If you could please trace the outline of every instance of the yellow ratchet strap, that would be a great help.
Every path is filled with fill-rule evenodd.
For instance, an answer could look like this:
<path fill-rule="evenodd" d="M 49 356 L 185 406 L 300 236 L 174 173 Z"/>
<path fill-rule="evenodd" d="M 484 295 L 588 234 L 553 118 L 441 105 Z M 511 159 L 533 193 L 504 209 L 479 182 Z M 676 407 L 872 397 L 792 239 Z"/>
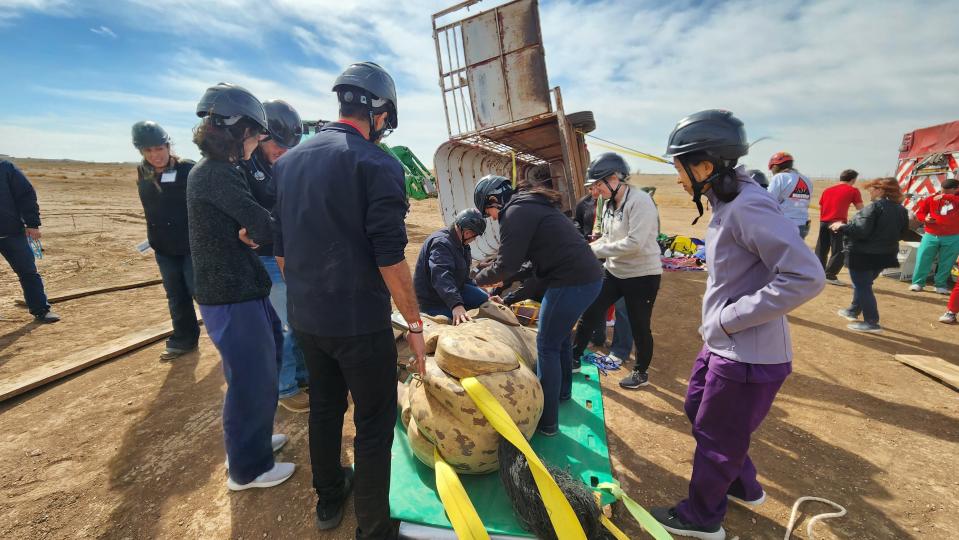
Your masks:
<path fill-rule="evenodd" d="M 532 449 L 527 441 L 503 407 L 487 389 L 483 384 L 473 377 L 467 377 L 460 380 L 461 385 L 497 432 L 505 438 L 524 454 L 529 464 L 531 472 L 548 513 L 558 540 L 586 540 L 586 536 L 578 519 L 570 504 L 542 462 Z"/>
<path fill-rule="evenodd" d="M 437 491 L 458 539 L 470 540 L 489 540 L 490 538 L 483 524 L 457 474 L 443 458 L 434 446 L 434 466 Z"/>
<path fill-rule="evenodd" d="M 672 540 L 672 536 L 663 528 L 661 524 L 640 505 L 624 493 L 618 481 L 599 483 L 596 489 L 607 490 L 618 500 L 622 500 L 628 511 L 648 534 L 657 540 Z M 605 525 L 608 520 L 603 520 Z"/>

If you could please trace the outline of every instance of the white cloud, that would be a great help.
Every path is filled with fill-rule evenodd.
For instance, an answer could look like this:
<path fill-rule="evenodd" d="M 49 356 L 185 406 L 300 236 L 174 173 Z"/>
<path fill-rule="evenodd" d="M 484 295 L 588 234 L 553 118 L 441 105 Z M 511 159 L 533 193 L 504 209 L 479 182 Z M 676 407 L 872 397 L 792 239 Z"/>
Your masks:
<path fill-rule="evenodd" d="M 97 28 L 90 28 L 90 31 L 95 34 L 112 38 L 117 38 L 116 33 L 108 27 L 102 25 Z"/>

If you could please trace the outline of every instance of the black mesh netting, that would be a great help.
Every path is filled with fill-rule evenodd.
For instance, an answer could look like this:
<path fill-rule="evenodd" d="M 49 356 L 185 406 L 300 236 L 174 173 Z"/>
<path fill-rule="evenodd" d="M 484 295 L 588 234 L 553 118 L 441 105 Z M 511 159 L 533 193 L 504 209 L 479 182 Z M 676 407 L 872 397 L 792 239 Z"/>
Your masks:
<path fill-rule="evenodd" d="M 546 540 L 553 540 L 557 538 L 525 457 L 516 447 L 501 437 L 498 449 L 500 466 L 499 473 L 506 492 L 512 504 L 515 513 L 525 528 L 539 538 Z M 548 466 L 549 471 L 568 500 L 579 519 L 587 538 L 591 540 L 614 540 L 600 522 L 600 508 L 596 505 L 593 494 L 584 483 L 570 475 L 567 471 Z"/>

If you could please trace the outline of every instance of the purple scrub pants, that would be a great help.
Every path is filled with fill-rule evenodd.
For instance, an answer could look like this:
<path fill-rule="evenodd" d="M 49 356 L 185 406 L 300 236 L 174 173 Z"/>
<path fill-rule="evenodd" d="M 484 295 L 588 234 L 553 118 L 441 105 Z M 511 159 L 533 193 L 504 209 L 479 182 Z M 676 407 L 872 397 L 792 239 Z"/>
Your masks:
<path fill-rule="evenodd" d="M 705 526 L 720 524 L 726 512 L 728 493 L 747 500 L 758 499 L 764 491 L 756 478 L 756 469 L 748 455 L 751 435 L 759 426 L 767 414 L 778 391 L 791 370 L 791 364 L 760 365 L 735 362 L 712 353 L 704 346 L 697 357 L 690 377 L 685 404 L 685 411 L 692 424 L 692 433 L 697 443 L 688 497 L 677 505 L 677 512 L 681 518 L 689 522 Z"/>

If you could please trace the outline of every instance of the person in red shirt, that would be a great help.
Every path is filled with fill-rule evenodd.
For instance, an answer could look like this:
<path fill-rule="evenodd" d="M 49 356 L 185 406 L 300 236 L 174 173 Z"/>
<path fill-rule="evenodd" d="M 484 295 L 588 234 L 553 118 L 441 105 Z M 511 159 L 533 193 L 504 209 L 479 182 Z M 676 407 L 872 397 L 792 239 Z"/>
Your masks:
<path fill-rule="evenodd" d="M 843 238 L 843 232 L 830 229 L 830 224 L 836 222 L 846 223 L 848 218 L 848 212 L 850 205 L 854 205 L 858 211 L 863 208 L 863 202 L 860 190 L 854 187 L 858 174 L 856 170 L 848 169 L 840 173 L 839 183 L 824 190 L 819 200 L 820 210 L 820 227 L 815 252 L 824 268 L 827 282 L 836 285 L 842 284 L 837 275 L 844 265 Z"/>
<path fill-rule="evenodd" d="M 915 207 L 916 218 L 924 225 L 925 229 L 918 251 L 910 291 L 917 292 L 922 291 L 934 260 L 938 257 L 939 263 L 934 280 L 935 289 L 937 293 L 946 295 L 950 293 L 948 281 L 953 262 L 959 255 L 959 197 L 955 196 L 959 188 L 959 179 L 946 179 L 941 182 L 941 191 L 935 195 L 922 199 Z"/>

